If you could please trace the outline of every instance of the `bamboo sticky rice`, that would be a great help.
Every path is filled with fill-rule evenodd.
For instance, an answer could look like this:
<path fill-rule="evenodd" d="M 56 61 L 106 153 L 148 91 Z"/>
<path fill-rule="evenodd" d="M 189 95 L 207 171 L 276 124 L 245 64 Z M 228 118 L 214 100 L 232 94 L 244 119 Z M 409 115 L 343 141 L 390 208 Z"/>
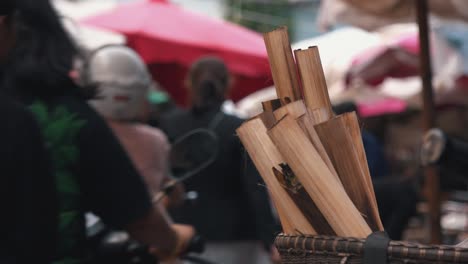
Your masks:
<path fill-rule="evenodd" d="M 356 144 L 350 134 L 347 130 L 346 123 L 343 116 L 339 116 L 328 121 L 315 126 L 317 132 L 323 144 L 337 171 L 341 181 L 348 195 L 355 205 L 361 214 L 363 214 L 367 222 L 373 231 L 377 231 L 381 230 L 381 224 L 377 209 L 374 205 L 373 195 L 371 195 L 367 181 L 364 172 L 364 165 L 361 164 L 356 150 Z"/>
<path fill-rule="evenodd" d="M 300 125 L 302 129 L 306 132 L 309 137 L 310 140 L 316 149 L 322 159 L 330 170 L 330 171 L 336 179 L 339 179 L 338 174 L 331 161 L 331 160 L 328 155 L 315 129 L 314 124 L 314 123 L 308 114 L 304 114 L 304 115 L 298 118 L 297 119 L 298 124 Z"/>
<path fill-rule="evenodd" d="M 353 113 L 335 117 L 331 105 L 324 74 L 317 47 L 295 51 L 297 66 L 292 55 L 286 28 L 281 28 L 264 35 L 278 98 L 262 103 L 264 112 L 258 116 L 244 123 L 237 131 L 242 142 L 266 184 L 279 215 L 284 233 L 288 234 L 325 235 L 333 235 L 345 237 L 366 238 L 371 232 L 383 230 L 368 167 L 357 116 Z M 299 87 L 299 79 L 303 89 L 303 98 Z"/>
<path fill-rule="evenodd" d="M 318 47 L 314 46 L 309 48 L 306 50 L 296 50 L 295 53 L 296 59 L 302 82 L 303 88 L 304 99 L 306 106 L 310 109 L 324 108 L 331 117 L 333 114 L 332 109 L 327 87 L 326 81 L 321 62 L 319 54 Z"/>
<path fill-rule="evenodd" d="M 279 164 L 283 171 L 281 172 L 275 168 L 273 170 L 277 178 L 279 183 L 283 186 L 295 203 L 299 208 L 302 212 L 304 216 L 314 228 L 316 230 L 320 230 L 321 235 L 337 235 L 328 223 L 318 208 L 315 203 L 294 174 L 290 168 L 287 164 Z"/>
<path fill-rule="evenodd" d="M 315 230 L 303 215 L 301 211 L 289 196 L 283 187 L 279 183 L 273 171 L 274 168 L 284 163 L 284 159 L 273 144 L 267 134 L 267 130 L 261 118 L 255 118 L 244 123 L 237 131 L 238 135 L 266 184 L 267 187 L 271 194 L 273 202 L 277 209 L 284 231 L 288 233 L 318 234 Z"/>
<path fill-rule="evenodd" d="M 281 27 L 273 31 L 264 34 L 264 40 L 266 45 L 274 83 L 279 98 L 286 103 L 295 101 L 301 99 L 301 93 L 298 80 L 298 75 L 292 52 L 290 41 L 287 31 L 287 27 Z"/>
<path fill-rule="evenodd" d="M 311 197 L 321 212 L 338 236 L 365 238 L 371 233 L 371 230 L 351 200 L 347 195 L 342 185 L 334 177 L 296 121 L 289 116 L 286 116 L 267 132 L 268 134 L 282 155 Z"/>

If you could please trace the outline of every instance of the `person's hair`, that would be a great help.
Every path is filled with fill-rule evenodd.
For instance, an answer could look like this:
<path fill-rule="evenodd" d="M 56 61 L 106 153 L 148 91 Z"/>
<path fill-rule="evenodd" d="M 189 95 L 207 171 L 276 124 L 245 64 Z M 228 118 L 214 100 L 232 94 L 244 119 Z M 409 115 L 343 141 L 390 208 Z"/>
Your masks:
<path fill-rule="evenodd" d="M 214 107 L 218 107 L 223 103 L 230 84 L 230 75 L 226 65 L 221 59 L 214 57 L 204 57 L 195 62 L 190 69 L 187 80 L 187 84 L 190 89 L 192 107 L 200 109 L 210 109 Z"/>
<path fill-rule="evenodd" d="M 7 17 L 7 24 L 12 28 L 15 40 L 15 44 L 5 60 L 5 64 L 2 75 L 2 81 L 0 85 L 8 93 L 18 96 L 47 97 L 65 93 L 67 89 L 71 89 L 71 85 L 72 81 L 69 74 L 73 67 L 73 62 L 78 53 L 77 48 L 71 38 L 62 25 L 58 15 L 48 0 L 5 0 L 14 2 L 14 7 L 11 12 Z"/>

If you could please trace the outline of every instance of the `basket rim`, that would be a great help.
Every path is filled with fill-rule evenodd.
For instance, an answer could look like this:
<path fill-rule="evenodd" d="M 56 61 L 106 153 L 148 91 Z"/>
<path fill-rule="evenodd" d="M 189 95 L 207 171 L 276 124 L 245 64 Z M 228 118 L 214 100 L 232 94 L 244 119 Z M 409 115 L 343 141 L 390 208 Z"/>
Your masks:
<path fill-rule="evenodd" d="M 353 256 L 363 257 L 365 239 L 360 238 L 312 235 L 290 235 L 282 233 L 276 237 L 275 244 L 282 255 L 286 254 L 295 255 L 299 254 L 318 255 Z M 388 248 L 388 255 L 390 259 L 399 259 L 412 260 L 417 259 L 422 260 L 435 261 L 439 263 L 468 263 L 468 248 L 445 245 L 426 245 L 417 243 L 402 241 L 391 241 Z"/>

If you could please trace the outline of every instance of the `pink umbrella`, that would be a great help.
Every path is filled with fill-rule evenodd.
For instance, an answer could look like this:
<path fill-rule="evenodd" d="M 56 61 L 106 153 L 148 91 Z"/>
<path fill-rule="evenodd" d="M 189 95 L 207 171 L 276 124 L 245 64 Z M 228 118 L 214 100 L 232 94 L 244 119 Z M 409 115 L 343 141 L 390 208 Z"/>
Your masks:
<path fill-rule="evenodd" d="M 210 55 L 218 56 L 223 59 L 234 76 L 234 85 L 231 95 L 232 99 L 238 100 L 255 91 L 268 86 L 272 84 L 271 75 L 267 55 L 262 36 L 245 28 L 226 22 L 212 19 L 184 10 L 163 0 L 146 0 L 133 3 L 120 5 L 115 9 L 100 15 L 86 19 L 82 22 L 88 25 L 115 31 L 125 35 L 129 46 L 136 50 L 150 67 L 154 77 L 173 97 L 179 103 L 184 104 L 186 97 L 183 80 L 190 65 L 197 59 L 203 56 Z"/>

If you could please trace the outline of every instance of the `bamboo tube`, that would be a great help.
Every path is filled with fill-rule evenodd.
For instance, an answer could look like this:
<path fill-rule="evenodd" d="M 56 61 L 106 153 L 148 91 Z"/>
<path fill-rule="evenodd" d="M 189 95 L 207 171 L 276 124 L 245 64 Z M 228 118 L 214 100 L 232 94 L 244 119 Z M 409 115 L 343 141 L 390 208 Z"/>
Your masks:
<path fill-rule="evenodd" d="M 266 184 L 271 194 L 273 202 L 276 207 L 281 220 L 284 232 L 290 234 L 297 234 L 297 232 L 304 234 L 309 234 L 313 235 L 317 233 L 285 190 L 279 183 L 272 169 L 280 164 L 284 163 L 284 159 L 278 151 L 270 139 L 267 134 L 267 130 L 261 118 L 256 118 L 244 123 L 237 131 L 239 137 L 256 167 Z"/>
<path fill-rule="evenodd" d="M 324 107 L 328 113 L 333 116 L 332 106 L 330 100 L 326 81 L 319 54 L 318 48 L 316 47 L 311 47 L 306 50 L 296 50 L 295 55 L 299 72 L 301 77 L 305 103 L 308 108 L 313 109 Z"/>
<path fill-rule="evenodd" d="M 276 110 L 274 113 L 276 120 L 280 120 L 286 115 L 288 114 L 292 117 L 297 120 L 297 121 L 301 127 L 306 133 L 310 140 L 316 148 L 322 158 L 327 165 L 334 176 L 338 179 L 338 175 L 333 165 L 316 132 L 312 122 L 307 114 L 307 110 L 302 100 L 298 100 L 298 101 L 288 104 Z M 317 110 L 317 115 L 322 118 L 326 116 L 325 111 Z M 267 128 L 272 127 L 270 122 Z"/>
<path fill-rule="evenodd" d="M 346 113 L 343 115 L 343 119 L 348 130 L 351 136 L 352 140 L 355 144 L 355 149 L 357 153 L 358 158 L 364 173 L 364 178 L 366 181 L 368 187 L 368 191 L 372 204 L 373 208 L 378 208 L 371 176 L 365 151 L 362 139 L 361 130 L 358 119 L 357 114 L 354 112 L 350 113 Z M 373 214 L 378 214 L 373 217 L 378 220 L 377 222 L 379 230 L 383 232 L 384 228 L 377 210 L 373 210 Z"/>
<path fill-rule="evenodd" d="M 312 109 L 308 108 L 307 111 L 309 117 L 315 126 L 316 125 L 325 122 L 329 120 L 333 117 L 326 108 L 322 108 Z"/>
<path fill-rule="evenodd" d="M 369 227 L 353 203 L 347 195 L 343 187 L 333 176 L 330 171 L 297 123 L 291 116 L 286 116 L 269 130 L 268 134 L 280 152 L 311 197 L 321 212 L 338 236 L 349 237 L 366 238 L 371 232 Z"/>
<path fill-rule="evenodd" d="M 269 111 L 266 111 L 257 116 L 258 119 L 259 117 L 262 121 L 265 127 L 268 129 L 272 127 L 276 124 L 277 120 L 274 115 L 273 112 Z"/>
<path fill-rule="evenodd" d="M 264 39 L 267 50 L 272 73 L 273 79 L 276 89 L 278 97 L 283 101 L 288 102 L 292 102 L 301 99 L 301 94 L 298 79 L 298 75 L 291 48 L 291 46 L 287 30 L 287 27 L 281 27 L 273 31 L 264 34 Z"/>
<path fill-rule="evenodd" d="M 328 121 L 315 126 L 317 132 L 323 144 L 337 171 L 343 185 L 348 195 L 351 199 L 356 207 L 365 217 L 367 223 L 373 231 L 377 231 L 381 230 L 381 223 L 378 214 L 378 210 L 374 205 L 373 200 L 364 175 L 365 175 L 355 148 L 355 143 L 347 130 L 343 116 L 339 116 Z"/>
<path fill-rule="evenodd" d="M 292 172 L 289 166 L 285 164 L 281 164 L 280 166 L 284 172 L 281 172 L 275 168 L 273 168 L 274 173 L 277 177 L 278 181 L 285 189 L 289 195 L 302 212 L 303 214 L 316 230 L 320 230 L 320 235 L 327 235 L 332 236 L 336 235 L 336 234 L 326 220 L 307 192 L 297 178 Z"/>
<path fill-rule="evenodd" d="M 330 171 L 337 180 L 341 182 L 339 179 L 338 174 L 320 139 L 314 127 L 314 124 L 309 116 L 310 115 L 305 114 L 296 119 L 298 123 L 301 127 L 307 134 L 308 135 L 310 140 L 314 146 L 320 156 L 330 170 Z"/>
<path fill-rule="evenodd" d="M 279 99 L 273 99 L 268 101 L 262 102 L 262 107 L 264 111 L 270 111 L 272 112 L 276 110 L 281 107 L 281 100 Z"/>
<path fill-rule="evenodd" d="M 279 120 L 285 116 L 287 114 L 289 114 L 293 116 L 293 118 L 297 118 L 305 114 L 307 110 L 302 100 L 299 100 L 294 102 L 287 104 L 280 108 L 275 111 L 274 110 L 274 115 L 277 120 Z"/>

